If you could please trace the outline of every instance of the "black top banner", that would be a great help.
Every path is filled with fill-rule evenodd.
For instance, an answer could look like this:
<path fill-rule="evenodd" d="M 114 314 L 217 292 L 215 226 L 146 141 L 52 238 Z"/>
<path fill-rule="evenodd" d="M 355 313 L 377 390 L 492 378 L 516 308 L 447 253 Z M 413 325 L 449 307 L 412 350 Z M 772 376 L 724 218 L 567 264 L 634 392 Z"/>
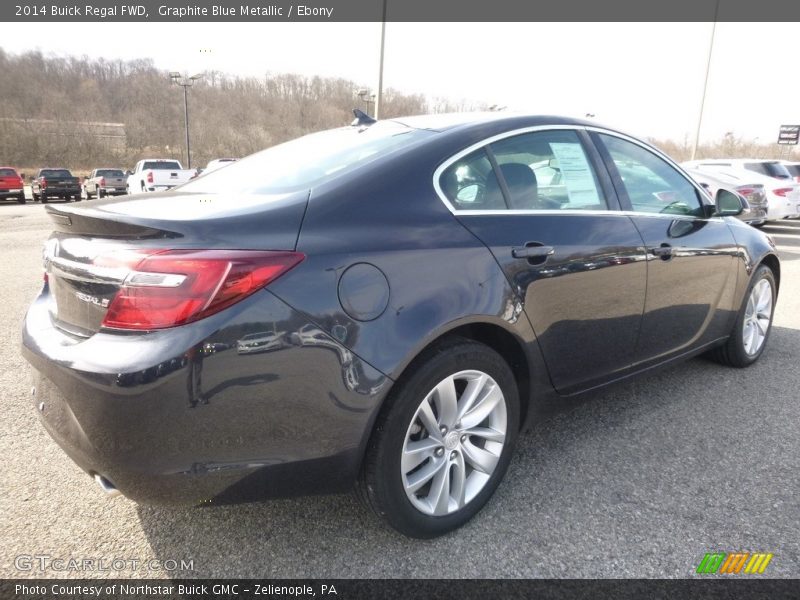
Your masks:
<path fill-rule="evenodd" d="M 800 21 L 800 2 L 783 0 L 578 0 L 410 0 L 306 0 L 301 3 L 279 0 L 55 0 L 43 1 L 3 0 L 0 4 L 0 19 L 4 22 L 183 22 L 225 21 L 234 22 L 368 22 L 372 21 L 409 22 L 694 22 L 706 21 L 735 22 L 775 22 Z"/>

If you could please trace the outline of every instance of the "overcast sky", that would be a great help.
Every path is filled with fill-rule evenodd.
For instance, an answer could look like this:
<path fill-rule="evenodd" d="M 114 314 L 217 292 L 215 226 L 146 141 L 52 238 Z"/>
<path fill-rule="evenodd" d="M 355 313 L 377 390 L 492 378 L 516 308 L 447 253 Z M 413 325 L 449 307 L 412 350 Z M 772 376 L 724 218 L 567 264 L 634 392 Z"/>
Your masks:
<path fill-rule="evenodd" d="M 505 105 L 511 110 L 578 116 L 593 112 L 596 121 L 639 135 L 679 141 L 693 137 L 699 111 L 712 23 L 641 23 L 619 24 L 591 23 L 387 23 L 384 85 L 407 93 Z M 45 53 L 126 59 L 150 57 L 159 68 L 193 72 L 214 69 L 235 74 L 260 76 L 281 72 L 343 77 L 364 85 L 377 87 L 380 23 L 101 23 L 84 24 L 22 23 L 4 31 L 0 43 L 7 51 L 18 52 L 37 48 Z M 764 143 L 774 141 L 780 124 L 800 122 L 800 76 L 798 72 L 800 41 L 797 23 L 748 24 L 722 23 L 717 25 L 701 140 L 717 139 L 728 132 Z"/>

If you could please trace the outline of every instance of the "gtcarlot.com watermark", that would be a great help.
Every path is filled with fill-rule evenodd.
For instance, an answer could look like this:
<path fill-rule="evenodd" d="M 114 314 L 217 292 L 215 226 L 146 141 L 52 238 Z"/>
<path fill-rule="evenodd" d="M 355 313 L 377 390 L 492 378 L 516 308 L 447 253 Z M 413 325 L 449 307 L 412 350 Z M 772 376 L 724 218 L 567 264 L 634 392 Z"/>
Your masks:
<path fill-rule="evenodd" d="M 194 559 L 147 559 L 114 557 L 116 558 L 76 558 L 72 557 L 68 558 L 54 556 L 46 554 L 36 554 L 32 555 L 19 555 L 15 557 L 15 566 L 17 570 L 27 572 L 123 572 L 128 571 L 171 572 L 194 571 Z"/>

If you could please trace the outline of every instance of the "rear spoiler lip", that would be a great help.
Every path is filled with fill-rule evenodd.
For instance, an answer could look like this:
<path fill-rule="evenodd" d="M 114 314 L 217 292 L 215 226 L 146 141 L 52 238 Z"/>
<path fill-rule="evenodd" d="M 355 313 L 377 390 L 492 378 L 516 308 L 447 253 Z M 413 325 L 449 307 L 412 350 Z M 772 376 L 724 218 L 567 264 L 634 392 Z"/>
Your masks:
<path fill-rule="evenodd" d="M 131 239 L 167 239 L 184 237 L 179 233 L 160 229 L 135 223 L 118 217 L 112 220 L 94 216 L 76 208 L 64 209 L 49 205 L 44 208 L 55 226 L 56 231 L 77 235 L 97 236 L 100 232 L 103 237 Z"/>

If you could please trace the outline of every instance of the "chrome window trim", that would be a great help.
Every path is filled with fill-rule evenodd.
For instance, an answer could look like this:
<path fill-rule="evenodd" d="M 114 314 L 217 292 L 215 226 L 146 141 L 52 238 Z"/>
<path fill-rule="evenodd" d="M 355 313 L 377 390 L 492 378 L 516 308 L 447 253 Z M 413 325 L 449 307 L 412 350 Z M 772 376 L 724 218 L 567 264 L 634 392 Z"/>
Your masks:
<path fill-rule="evenodd" d="M 599 133 L 619 138 L 634 144 L 655 155 L 669 164 L 697 190 L 701 192 L 701 197 L 708 198 L 707 192 L 697 183 L 672 159 L 656 148 L 627 135 L 600 127 L 563 124 L 551 124 L 525 127 L 502 133 L 484 139 L 471 145 L 448 158 L 437 167 L 433 175 L 433 186 L 436 193 L 447 209 L 454 215 L 471 216 L 490 215 L 572 215 L 583 214 L 606 215 L 610 214 L 631 216 L 652 215 L 672 218 L 683 217 L 694 219 L 700 218 L 688 215 L 662 215 L 658 213 L 618 210 L 610 208 L 603 210 L 537 210 L 533 209 L 495 210 L 481 210 L 459 209 L 452 205 L 440 186 L 439 182 L 444 171 L 460 159 L 473 152 L 500 140 L 528 133 L 559 130 L 583 131 Z"/>

